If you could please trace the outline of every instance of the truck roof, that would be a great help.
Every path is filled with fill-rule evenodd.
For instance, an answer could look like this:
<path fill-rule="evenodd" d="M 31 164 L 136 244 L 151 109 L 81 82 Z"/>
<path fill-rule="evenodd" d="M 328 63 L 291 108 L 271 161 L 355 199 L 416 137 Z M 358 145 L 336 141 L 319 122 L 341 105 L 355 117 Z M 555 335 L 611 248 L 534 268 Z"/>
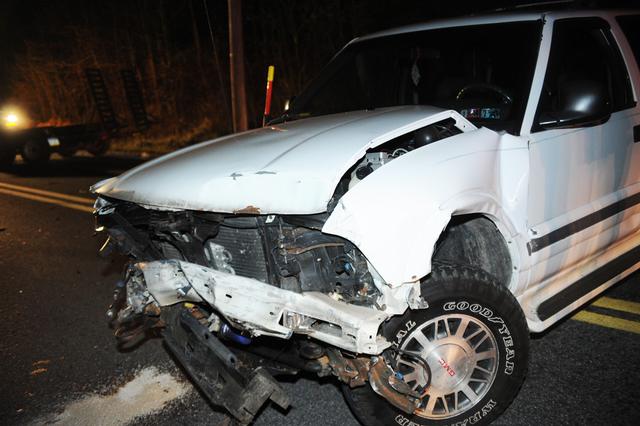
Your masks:
<path fill-rule="evenodd" d="M 353 42 L 392 35 L 435 29 L 467 26 L 535 20 L 554 20 L 566 18 L 583 17 L 601 17 L 605 18 L 615 16 L 634 14 L 639 14 L 640 10 L 635 10 L 626 9 L 622 10 L 581 10 L 551 11 L 494 12 L 489 14 L 473 15 L 453 18 L 441 19 L 394 28 L 373 33 L 354 39 Z"/>

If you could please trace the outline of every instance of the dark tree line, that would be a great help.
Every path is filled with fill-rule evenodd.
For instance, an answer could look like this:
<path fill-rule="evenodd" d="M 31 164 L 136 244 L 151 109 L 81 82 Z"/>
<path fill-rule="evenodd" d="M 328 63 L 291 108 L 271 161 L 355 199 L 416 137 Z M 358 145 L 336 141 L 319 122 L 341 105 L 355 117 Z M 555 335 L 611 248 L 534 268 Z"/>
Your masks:
<path fill-rule="evenodd" d="M 99 120 L 84 77 L 84 68 L 100 68 L 105 76 L 118 120 L 125 125 L 131 123 L 120 78 L 120 69 L 133 69 L 141 84 L 148 113 L 153 122 L 150 132 L 143 137 L 171 147 L 231 131 L 229 97 L 227 15 L 227 0 L 172 0 L 86 1 L 74 0 L 35 2 L 11 0 L 1 7 L 0 27 L 13 43 L 9 48 L 5 45 L 0 73 L 5 75 L 4 91 L 9 99 L 23 106 L 36 121 L 56 123 L 85 123 Z M 258 126 L 261 120 L 267 65 L 276 65 L 273 110 L 279 111 L 287 98 L 299 92 L 331 57 L 350 39 L 372 31 L 442 16 L 473 12 L 511 2 L 483 2 L 471 6 L 461 1 L 439 2 L 412 0 L 399 1 L 381 0 L 243 0 L 243 13 L 247 94 L 251 126 Z M 123 133 L 133 130 L 131 124 Z"/>

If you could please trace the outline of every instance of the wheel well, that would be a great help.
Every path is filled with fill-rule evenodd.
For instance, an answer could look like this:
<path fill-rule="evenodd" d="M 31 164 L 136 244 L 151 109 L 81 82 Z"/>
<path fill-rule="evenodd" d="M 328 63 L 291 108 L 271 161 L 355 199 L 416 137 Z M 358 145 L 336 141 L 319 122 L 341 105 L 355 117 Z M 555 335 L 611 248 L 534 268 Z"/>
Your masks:
<path fill-rule="evenodd" d="M 433 257 L 433 261 L 462 264 L 481 269 L 492 275 L 505 287 L 509 286 L 513 268 L 512 261 L 506 241 L 494 223 L 486 217 L 479 215 L 454 216 L 438 240 Z"/>

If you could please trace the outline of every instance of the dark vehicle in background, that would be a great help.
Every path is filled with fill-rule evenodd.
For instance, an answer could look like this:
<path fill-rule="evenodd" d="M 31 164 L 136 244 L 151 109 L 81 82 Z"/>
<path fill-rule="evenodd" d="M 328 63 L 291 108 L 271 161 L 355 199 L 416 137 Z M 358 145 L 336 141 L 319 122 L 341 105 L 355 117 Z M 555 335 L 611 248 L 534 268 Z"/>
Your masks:
<path fill-rule="evenodd" d="M 7 167 L 13 163 L 17 154 L 21 155 L 26 164 L 41 165 L 48 161 L 52 153 L 56 152 L 65 157 L 71 157 L 78 151 L 83 149 L 96 156 L 102 155 L 108 150 L 110 134 L 99 124 L 80 124 L 58 127 L 53 126 L 47 127 L 35 127 L 23 129 L 0 129 L 0 167 Z"/>
<path fill-rule="evenodd" d="M 122 136 L 122 130 L 128 127 L 121 115 L 117 114 L 113 107 L 107 86 L 101 70 L 88 68 L 85 72 L 86 81 L 95 109 L 91 115 L 78 119 L 74 122 L 66 121 L 69 117 L 64 117 L 64 122 L 56 121 L 62 112 L 53 110 L 46 113 L 50 118 L 47 122 L 34 123 L 18 105 L 6 104 L 0 109 L 0 167 L 8 167 L 15 161 L 16 155 L 20 154 L 25 163 L 32 165 L 42 165 L 48 161 L 52 153 L 56 152 L 64 157 L 70 157 L 80 150 L 85 150 L 95 156 L 103 155 L 109 148 L 111 139 L 116 136 Z M 120 71 L 123 87 L 135 127 L 134 131 L 143 132 L 149 128 L 150 120 L 146 112 L 141 89 L 134 71 L 125 69 Z"/>

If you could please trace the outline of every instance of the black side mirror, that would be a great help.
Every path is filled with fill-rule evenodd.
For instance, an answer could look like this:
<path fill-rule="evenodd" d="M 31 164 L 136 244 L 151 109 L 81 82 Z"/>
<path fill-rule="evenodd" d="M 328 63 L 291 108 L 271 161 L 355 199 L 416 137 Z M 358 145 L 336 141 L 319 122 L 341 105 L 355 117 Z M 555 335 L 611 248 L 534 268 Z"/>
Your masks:
<path fill-rule="evenodd" d="M 539 126 L 545 129 L 560 128 L 585 127 L 596 125 L 606 122 L 609 118 L 611 113 L 611 104 L 607 94 L 601 84 L 595 81 L 583 80 L 564 83 L 558 91 L 559 111 L 540 112 L 538 122 Z"/>

